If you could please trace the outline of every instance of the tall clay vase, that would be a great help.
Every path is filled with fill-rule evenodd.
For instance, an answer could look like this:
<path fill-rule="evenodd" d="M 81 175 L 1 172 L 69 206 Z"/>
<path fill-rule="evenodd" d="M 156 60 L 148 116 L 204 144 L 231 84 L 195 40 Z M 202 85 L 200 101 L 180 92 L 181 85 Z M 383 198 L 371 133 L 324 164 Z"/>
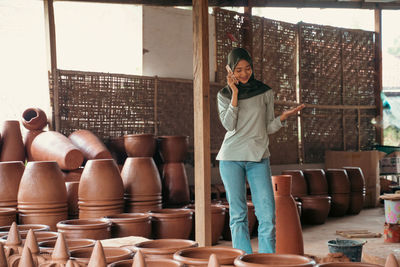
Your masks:
<path fill-rule="evenodd" d="M 156 140 L 154 135 L 152 134 L 130 134 L 128 135 L 124 135 L 124 144 L 125 150 L 128 155 L 128 157 L 153 157 L 156 147 Z"/>
<path fill-rule="evenodd" d="M 27 156 L 28 161 L 33 161 L 33 159 L 31 149 L 32 143 L 36 136 L 44 132 L 41 130 L 31 130 L 27 132 L 26 132 L 24 136 L 23 141 L 25 148 L 26 158 Z"/>
<path fill-rule="evenodd" d="M 118 167 L 114 160 L 110 159 L 98 159 L 94 160 L 89 160 L 86 164 L 81 176 L 78 194 L 79 218 L 98 218 L 110 215 L 122 213 L 124 208 L 124 187 Z"/>
<path fill-rule="evenodd" d="M 185 168 L 184 164 L 181 161 L 176 163 L 167 163 L 163 164 L 163 177 L 162 181 L 163 185 L 163 200 L 167 207 L 182 207 L 190 202 L 190 197 L 189 186 Z"/>
<path fill-rule="evenodd" d="M 22 138 L 21 130 L 20 129 L 20 125 L 18 121 L 8 120 L 10 121 L 4 121 L 1 130 L 2 144 L 0 156 L 0 161 L 25 161 L 25 150 Z"/>
<path fill-rule="evenodd" d="M 68 137 L 75 146 L 82 152 L 86 160 L 95 159 L 112 159 L 111 154 L 102 141 L 94 134 L 90 131 L 86 130 L 78 130 L 70 134 Z"/>
<path fill-rule="evenodd" d="M 293 254 L 304 255 L 304 249 L 302 231 L 299 217 L 296 205 L 291 193 L 291 175 L 280 175 L 272 177 L 276 208 L 276 254 Z"/>
<path fill-rule="evenodd" d="M 25 128 L 29 130 L 42 130 L 47 124 L 47 118 L 46 114 L 42 109 L 38 108 L 28 108 L 23 112 L 22 117 L 22 123 Z"/>
<path fill-rule="evenodd" d="M 159 144 L 159 150 L 162 158 L 164 162 L 168 163 L 175 162 L 183 162 L 186 158 L 188 150 L 189 142 L 189 137 L 187 136 L 160 136 L 159 138 L 158 136 Z"/>
<path fill-rule="evenodd" d="M 48 131 L 40 134 L 36 136 L 31 145 L 31 152 L 33 160 L 38 161 L 56 161 L 62 170 L 73 170 L 77 168 L 82 165 L 84 159 L 81 151 L 66 137 L 62 134 L 55 131 Z"/>
<path fill-rule="evenodd" d="M 0 162 L 0 207 L 17 208 L 17 199 L 19 184 L 25 168 L 24 164 L 20 161 L 12 161 L 10 162 Z"/>
<path fill-rule="evenodd" d="M 19 222 L 22 224 L 42 224 L 49 225 L 51 230 L 55 232 L 57 222 L 67 219 L 68 215 L 67 197 L 67 193 L 62 173 L 56 162 L 49 161 L 45 162 L 28 162 L 23 173 L 19 187 L 18 198 Z"/>

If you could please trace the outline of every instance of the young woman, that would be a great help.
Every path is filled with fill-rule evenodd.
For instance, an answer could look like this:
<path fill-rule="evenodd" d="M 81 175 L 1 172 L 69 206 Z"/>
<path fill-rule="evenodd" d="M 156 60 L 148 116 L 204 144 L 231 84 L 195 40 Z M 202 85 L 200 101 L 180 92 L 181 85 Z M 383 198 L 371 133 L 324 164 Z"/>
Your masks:
<path fill-rule="evenodd" d="M 275 205 L 272 184 L 269 158 L 270 154 L 268 147 L 269 143 L 268 135 L 277 132 L 282 126 L 282 122 L 302 109 L 304 105 L 285 111 L 278 117 L 274 118 L 274 99 L 273 92 L 269 86 L 254 78 L 252 61 L 248 52 L 240 47 L 232 50 L 228 56 L 227 77 L 227 86 L 220 90 L 217 96 L 219 116 L 223 126 L 227 131 L 220 150 L 217 156 L 222 180 L 224 184 L 230 208 L 230 225 L 233 247 L 241 249 L 248 253 L 252 253 L 249 230 L 248 229 L 246 187 L 246 177 L 249 184 L 256 215 L 259 223 L 258 229 L 259 253 L 275 253 Z"/>

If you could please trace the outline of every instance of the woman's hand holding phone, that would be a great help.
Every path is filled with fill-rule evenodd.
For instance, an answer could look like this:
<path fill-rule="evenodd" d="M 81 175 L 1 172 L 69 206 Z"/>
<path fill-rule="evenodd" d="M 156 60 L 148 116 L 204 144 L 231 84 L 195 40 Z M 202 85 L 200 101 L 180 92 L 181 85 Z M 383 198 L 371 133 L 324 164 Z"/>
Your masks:
<path fill-rule="evenodd" d="M 229 66 L 230 65 L 226 65 L 226 69 L 228 73 L 227 74 L 226 79 L 227 77 L 227 82 L 229 86 L 233 91 L 233 93 L 237 93 L 238 91 L 237 87 L 236 86 L 239 82 L 235 76 L 234 76 L 233 72 Z"/>

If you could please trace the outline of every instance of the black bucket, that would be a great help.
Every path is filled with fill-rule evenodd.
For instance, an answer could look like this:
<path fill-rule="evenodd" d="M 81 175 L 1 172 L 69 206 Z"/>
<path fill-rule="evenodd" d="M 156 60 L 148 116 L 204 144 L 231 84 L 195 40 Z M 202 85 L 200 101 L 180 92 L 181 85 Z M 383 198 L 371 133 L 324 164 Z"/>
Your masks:
<path fill-rule="evenodd" d="M 337 240 L 332 240 L 328 241 L 328 246 L 330 254 L 331 253 L 336 253 L 340 252 L 344 254 L 346 256 L 353 262 L 360 262 L 361 260 L 362 251 L 362 247 L 366 242 L 367 241 L 359 242 L 361 241 L 351 240 L 345 240 L 335 239 Z"/>

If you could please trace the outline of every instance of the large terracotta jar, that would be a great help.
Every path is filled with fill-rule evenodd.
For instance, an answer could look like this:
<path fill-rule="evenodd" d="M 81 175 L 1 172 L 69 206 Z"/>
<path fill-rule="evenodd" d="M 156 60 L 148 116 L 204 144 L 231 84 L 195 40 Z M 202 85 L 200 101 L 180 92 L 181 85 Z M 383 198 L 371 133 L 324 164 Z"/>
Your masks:
<path fill-rule="evenodd" d="M 156 140 L 154 134 L 131 134 L 127 135 L 124 135 L 124 144 L 125 150 L 128 155 L 128 157 L 153 157 L 156 147 Z"/>
<path fill-rule="evenodd" d="M 173 259 L 182 263 L 189 267 L 194 266 L 207 266 L 211 254 L 216 254 L 218 261 L 221 265 L 227 265 L 233 266 L 234 260 L 238 257 L 245 254 L 245 252 L 239 249 L 232 248 L 228 247 L 224 247 L 200 247 L 183 249 L 178 251 L 174 254 Z"/>
<path fill-rule="evenodd" d="M 96 160 L 89 160 L 86 164 L 81 176 L 78 194 L 79 218 L 83 219 L 88 218 L 98 218 L 110 215 L 122 213 L 124 208 L 124 201 L 123 197 L 124 193 L 124 187 L 118 167 L 114 160 L 110 159 L 98 159 Z"/>
<path fill-rule="evenodd" d="M 174 253 L 180 250 L 187 248 L 197 247 L 198 243 L 194 241 L 190 240 L 182 239 L 155 239 L 157 240 L 152 240 L 141 242 L 129 247 L 130 248 L 135 251 L 139 250 L 145 255 L 146 259 L 172 259 Z"/>
<path fill-rule="evenodd" d="M 280 267 L 312 267 L 315 265 L 315 261 L 309 258 L 302 256 L 290 254 L 279 254 L 259 253 L 251 254 L 243 255 L 235 259 L 234 264 L 238 267 L 259 267 L 263 266 L 268 267 L 268 266 L 273 267 L 273 266 Z"/>
<path fill-rule="evenodd" d="M 167 163 L 163 164 L 163 176 L 162 180 L 163 188 L 163 197 L 166 207 L 181 207 L 189 203 L 190 201 L 189 185 L 184 164 L 181 162 L 174 163 Z"/>
<path fill-rule="evenodd" d="M 350 191 L 353 192 L 361 192 L 365 190 L 365 179 L 362 171 L 361 168 L 357 167 L 343 167 L 343 168 L 346 172 L 350 181 L 351 189 Z"/>
<path fill-rule="evenodd" d="M 328 186 L 324 170 L 322 169 L 305 169 L 307 170 L 303 170 L 303 173 L 307 183 L 308 190 L 308 194 L 311 195 L 327 195 L 328 193 Z"/>
<path fill-rule="evenodd" d="M 304 249 L 301 225 L 295 202 L 291 194 L 291 175 L 280 175 L 276 176 L 272 176 L 273 187 L 274 191 L 276 210 L 276 254 L 293 254 L 304 255 Z"/>
<path fill-rule="evenodd" d="M 52 161 L 38 161 L 36 162 L 28 162 L 23 173 L 19 187 L 18 196 L 18 200 L 19 222 L 22 224 L 42 224 L 49 225 L 51 230 L 56 230 L 56 223 L 68 218 L 67 193 L 62 173 L 56 162 Z"/>
<path fill-rule="evenodd" d="M 316 195 L 311 196 L 304 196 L 300 198 L 302 204 L 302 208 L 301 221 L 307 224 L 321 224 L 325 223 L 330 211 L 331 205 L 331 196 Z"/>
<path fill-rule="evenodd" d="M 34 139 L 31 145 L 31 153 L 33 160 L 38 161 L 56 161 L 62 170 L 73 170 L 77 168 L 82 165 L 84 158 L 82 153 L 67 137 L 62 134 L 55 131 L 48 131 L 38 134 Z"/>
<path fill-rule="evenodd" d="M 12 161 L 10 162 L 0 162 L 0 207 L 17 208 L 17 199 L 19 184 L 25 168 L 23 162 L 19 161 Z"/>
<path fill-rule="evenodd" d="M 104 253 L 106 260 L 107 264 L 110 264 L 114 262 L 132 258 L 133 253 L 132 252 L 132 251 L 126 248 L 110 247 L 103 247 Z M 70 251 L 71 258 L 79 262 L 86 264 L 88 264 L 94 249 L 93 247 L 89 247 L 85 248 L 81 248 L 75 249 Z"/>
<path fill-rule="evenodd" d="M 326 173 L 326 177 L 328 184 L 328 189 L 329 193 L 333 194 L 342 193 L 350 193 L 350 182 L 347 175 L 346 171 L 343 169 L 327 169 L 325 173 Z"/>
<path fill-rule="evenodd" d="M 300 170 L 286 170 L 281 173 L 284 175 L 291 175 L 292 177 L 292 186 L 291 193 L 294 198 L 303 196 L 308 195 L 307 189 L 307 185 L 303 172 Z"/>
<path fill-rule="evenodd" d="M 111 238 L 111 226 L 112 222 L 106 219 L 102 218 L 96 219 L 74 219 L 70 220 L 60 221 L 57 225 L 58 232 L 63 233 L 66 239 L 81 239 L 81 238 L 97 240 L 107 239 Z"/>
<path fill-rule="evenodd" d="M 84 157 L 86 160 L 95 159 L 112 159 L 111 154 L 102 141 L 94 134 L 88 130 L 78 130 L 70 134 L 68 137 L 75 146 L 82 152 Z"/>
<path fill-rule="evenodd" d="M 186 159 L 188 150 L 189 142 L 189 137 L 187 136 L 160 136 L 158 137 L 159 143 L 159 149 L 163 162 L 167 163 L 178 162 L 182 162 Z"/>
<path fill-rule="evenodd" d="M 155 211 L 151 211 L 150 214 L 152 222 L 152 232 L 153 238 L 158 239 L 172 238 L 181 239 L 188 239 L 190 235 L 192 228 L 193 212 L 188 209 L 163 209 Z"/>
<path fill-rule="evenodd" d="M 31 148 L 33 140 L 40 134 L 44 132 L 45 131 L 39 130 L 30 130 L 24 134 L 23 141 L 25 147 L 25 151 L 26 155 L 28 161 L 33 161 L 32 151 Z"/>
<path fill-rule="evenodd" d="M 28 108 L 23 112 L 22 117 L 22 123 L 25 128 L 29 130 L 42 130 L 47 124 L 47 118 L 46 114 L 42 109 L 38 108 Z"/>
<path fill-rule="evenodd" d="M 25 150 L 24 146 L 19 122 L 17 121 L 9 120 L 3 122 L 0 134 L 2 138 L 2 143 L 0 157 L 0 161 L 25 161 Z"/>
<path fill-rule="evenodd" d="M 110 215 L 106 217 L 112 222 L 111 232 L 112 238 L 131 236 L 140 236 L 146 238 L 151 238 L 151 218 L 149 214 L 143 213 L 121 213 L 123 214 Z"/>
<path fill-rule="evenodd" d="M 15 208 L 0 208 L 0 226 L 7 226 L 12 224 L 12 222 L 16 222 L 16 214 L 17 212 Z"/>

